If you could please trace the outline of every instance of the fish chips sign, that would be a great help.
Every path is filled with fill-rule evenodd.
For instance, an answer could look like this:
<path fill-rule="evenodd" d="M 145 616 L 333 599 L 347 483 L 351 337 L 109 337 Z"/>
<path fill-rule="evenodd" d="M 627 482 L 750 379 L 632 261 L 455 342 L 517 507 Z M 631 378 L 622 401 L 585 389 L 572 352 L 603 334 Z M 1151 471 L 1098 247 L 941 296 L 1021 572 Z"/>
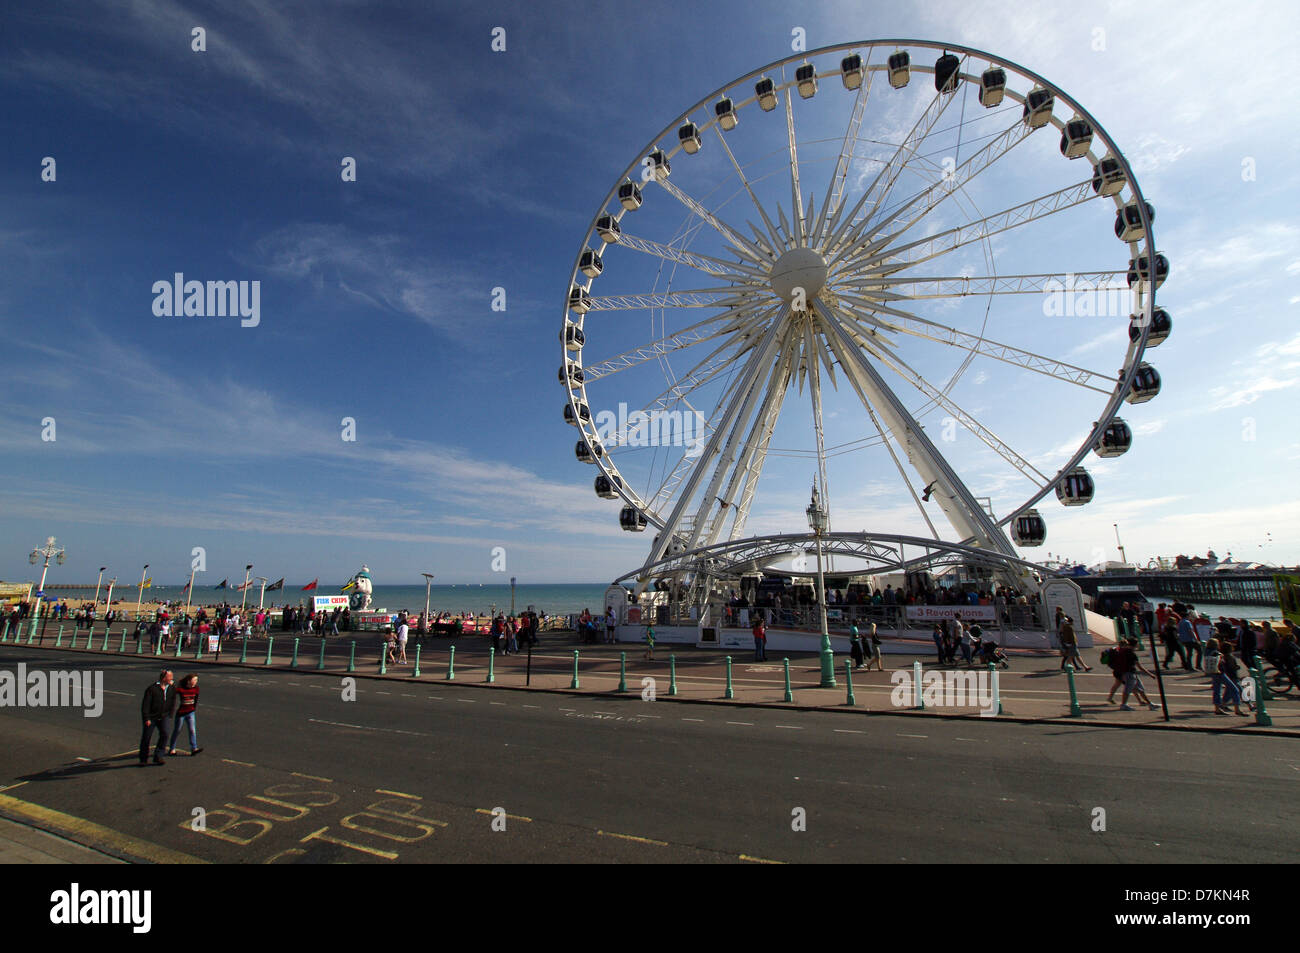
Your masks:
<path fill-rule="evenodd" d="M 951 621 L 958 615 L 966 622 L 992 623 L 995 619 L 995 607 L 988 606 L 951 605 L 947 606 L 932 605 L 910 605 L 906 607 L 906 618 L 911 621 L 936 622 L 944 619 Z"/>
<path fill-rule="evenodd" d="M 335 608 L 346 609 L 349 605 L 349 597 L 346 595 L 313 596 L 313 605 L 315 611 L 331 611 Z"/>

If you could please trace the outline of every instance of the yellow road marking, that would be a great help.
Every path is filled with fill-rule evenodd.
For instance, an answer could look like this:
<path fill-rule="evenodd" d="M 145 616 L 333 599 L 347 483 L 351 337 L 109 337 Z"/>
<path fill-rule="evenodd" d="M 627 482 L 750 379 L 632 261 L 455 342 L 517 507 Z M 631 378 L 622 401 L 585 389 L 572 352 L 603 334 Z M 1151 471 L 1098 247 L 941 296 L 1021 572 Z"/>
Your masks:
<path fill-rule="evenodd" d="M 6 795 L 0 793 L 0 810 L 17 816 L 44 829 L 48 829 L 79 843 L 113 848 L 139 861 L 162 864 L 203 864 L 207 862 L 199 858 L 133 837 L 82 818 Z"/>
<path fill-rule="evenodd" d="M 0 792 L 11 790 L 22 786 L 28 783 L 27 781 L 21 781 L 14 784 L 2 787 L 0 787 Z"/>
<path fill-rule="evenodd" d="M 248 767 L 255 767 L 255 764 L 249 763 L 231 759 L 221 759 L 226 763 L 235 764 Z"/>
<path fill-rule="evenodd" d="M 532 822 L 532 818 L 524 816 L 514 815 L 507 813 L 504 815 L 508 818 L 528 822 Z M 494 815 L 494 811 L 486 809 L 476 809 L 477 813 L 488 815 Z"/>
<path fill-rule="evenodd" d="M 328 783 L 333 783 L 332 779 L 295 772 L 291 772 L 292 775 L 302 778 Z"/>
<path fill-rule="evenodd" d="M 375 792 L 414 800 L 421 800 L 423 799 L 419 796 L 383 789 L 375 789 Z"/>
<path fill-rule="evenodd" d="M 660 841 L 639 836 L 601 830 L 595 832 L 600 835 L 613 837 L 641 843 L 659 846 L 670 846 L 667 842 Z"/>
<path fill-rule="evenodd" d="M 785 862 L 759 858 L 744 854 L 740 854 L 739 859 L 743 861 L 762 864 L 769 864 L 784 865 Z"/>

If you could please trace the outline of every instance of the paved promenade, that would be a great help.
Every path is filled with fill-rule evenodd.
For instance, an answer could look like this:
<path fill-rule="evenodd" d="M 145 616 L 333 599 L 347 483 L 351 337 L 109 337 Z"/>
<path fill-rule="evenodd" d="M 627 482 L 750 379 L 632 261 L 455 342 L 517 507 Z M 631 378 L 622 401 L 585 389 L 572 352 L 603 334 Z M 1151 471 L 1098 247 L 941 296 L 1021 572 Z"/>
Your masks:
<path fill-rule="evenodd" d="M 642 645 L 583 645 L 573 633 L 548 633 L 532 654 L 490 655 L 486 637 L 462 636 L 454 640 L 430 637 L 418 652 L 414 638 L 408 646 L 408 663 L 381 665 L 382 637 L 376 633 L 352 633 L 322 641 L 318 636 L 298 639 L 283 634 L 227 644 L 219 655 L 171 648 L 157 660 L 180 673 L 213 665 L 294 670 L 319 677 L 352 676 L 398 682 L 416 679 L 482 688 L 518 688 L 591 695 L 654 696 L 656 701 L 784 707 L 924 717 L 983 717 L 977 701 L 948 695 L 918 709 L 910 682 L 915 662 L 921 662 L 923 688 L 938 672 L 966 671 L 965 666 L 943 666 L 918 642 L 886 644 L 885 671 L 857 671 L 852 674 L 853 705 L 849 705 L 845 655 L 836 656 L 836 688 L 821 688 L 819 657 L 812 653 L 768 653 L 767 661 L 754 663 L 752 653 L 732 650 L 729 680 L 726 650 L 659 644 L 653 661 L 645 659 Z M 1267 718 L 1213 714 L 1210 679 L 1202 674 L 1174 669 L 1161 672 L 1169 719 L 1165 720 L 1158 680 L 1143 675 L 1146 690 L 1158 707 L 1154 712 L 1133 702 L 1134 712 L 1106 700 L 1114 679 L 1098 660 L 1099 648 L 1082 653 L 1093 671 L 1074 674 L 1078 713 L 1072 715 L 1068 679 L 1056 654 L 1010 650 L 1011 669 L 998 671 L 1000 719 L 1255 733 L 1300 734 L 1300 698 L 1279 696 L 1265 702 Z M 88 649 L 84 629 L 73 648 L 71 625 L 59 639 L 52 625 L 46 629 L 43 648 L 67 656 L 69 666 L 84 667 L 102 655 L 149 656 L 147 642 L 137 654 L 135 641 L 114 630 L 107 638 L 99 627 Z M 790 701 L 786 701 L 785 658 L 789 664 Z M 577 689 L 573 688 L 575 650 L 577 654 Z M 899 686 L 900 670 L 909 676 L 908 684 Z M 3 660 L 8 642 L 0 644 L 0 664 Z"/>

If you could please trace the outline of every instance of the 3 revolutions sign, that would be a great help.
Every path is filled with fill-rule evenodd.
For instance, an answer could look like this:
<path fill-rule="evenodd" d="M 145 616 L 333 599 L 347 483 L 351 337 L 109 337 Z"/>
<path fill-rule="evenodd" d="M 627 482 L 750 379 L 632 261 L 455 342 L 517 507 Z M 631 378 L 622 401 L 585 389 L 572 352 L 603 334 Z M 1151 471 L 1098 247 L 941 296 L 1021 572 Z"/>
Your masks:
<path fill-rule="evenodd" d="M 928 621 L 953 620 L 958 614 L 964 621 L 985 622 L 993 622 L 995 618 L 995 607 L 988 606 L 952 605 L 948 606 L 910 605 L 905 607 L 907 620 L 916 621 Z"/>

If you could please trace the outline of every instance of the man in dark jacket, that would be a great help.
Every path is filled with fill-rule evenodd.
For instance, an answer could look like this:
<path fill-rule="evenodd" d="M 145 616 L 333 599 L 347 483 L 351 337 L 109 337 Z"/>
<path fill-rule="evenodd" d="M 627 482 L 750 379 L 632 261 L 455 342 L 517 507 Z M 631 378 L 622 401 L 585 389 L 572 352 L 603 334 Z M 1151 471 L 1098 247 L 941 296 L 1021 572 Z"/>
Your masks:
<path fill-rule="evenodd" d="M 158 738 L 152 759 L 155 764 L 164 764 L 162 755 L 169 738 L 171 729 L 171 722 L 177 702 L 176 694 L 172 688 L 173 672 L 164 669 L 160 674 L 158 681 L 148 687 L 144 693 L 141 710 L 143 727 L 139 751 L 139 764 L 144 767 L 148 762 L 148 752 L 154 731 L 158 731 Z"/>

